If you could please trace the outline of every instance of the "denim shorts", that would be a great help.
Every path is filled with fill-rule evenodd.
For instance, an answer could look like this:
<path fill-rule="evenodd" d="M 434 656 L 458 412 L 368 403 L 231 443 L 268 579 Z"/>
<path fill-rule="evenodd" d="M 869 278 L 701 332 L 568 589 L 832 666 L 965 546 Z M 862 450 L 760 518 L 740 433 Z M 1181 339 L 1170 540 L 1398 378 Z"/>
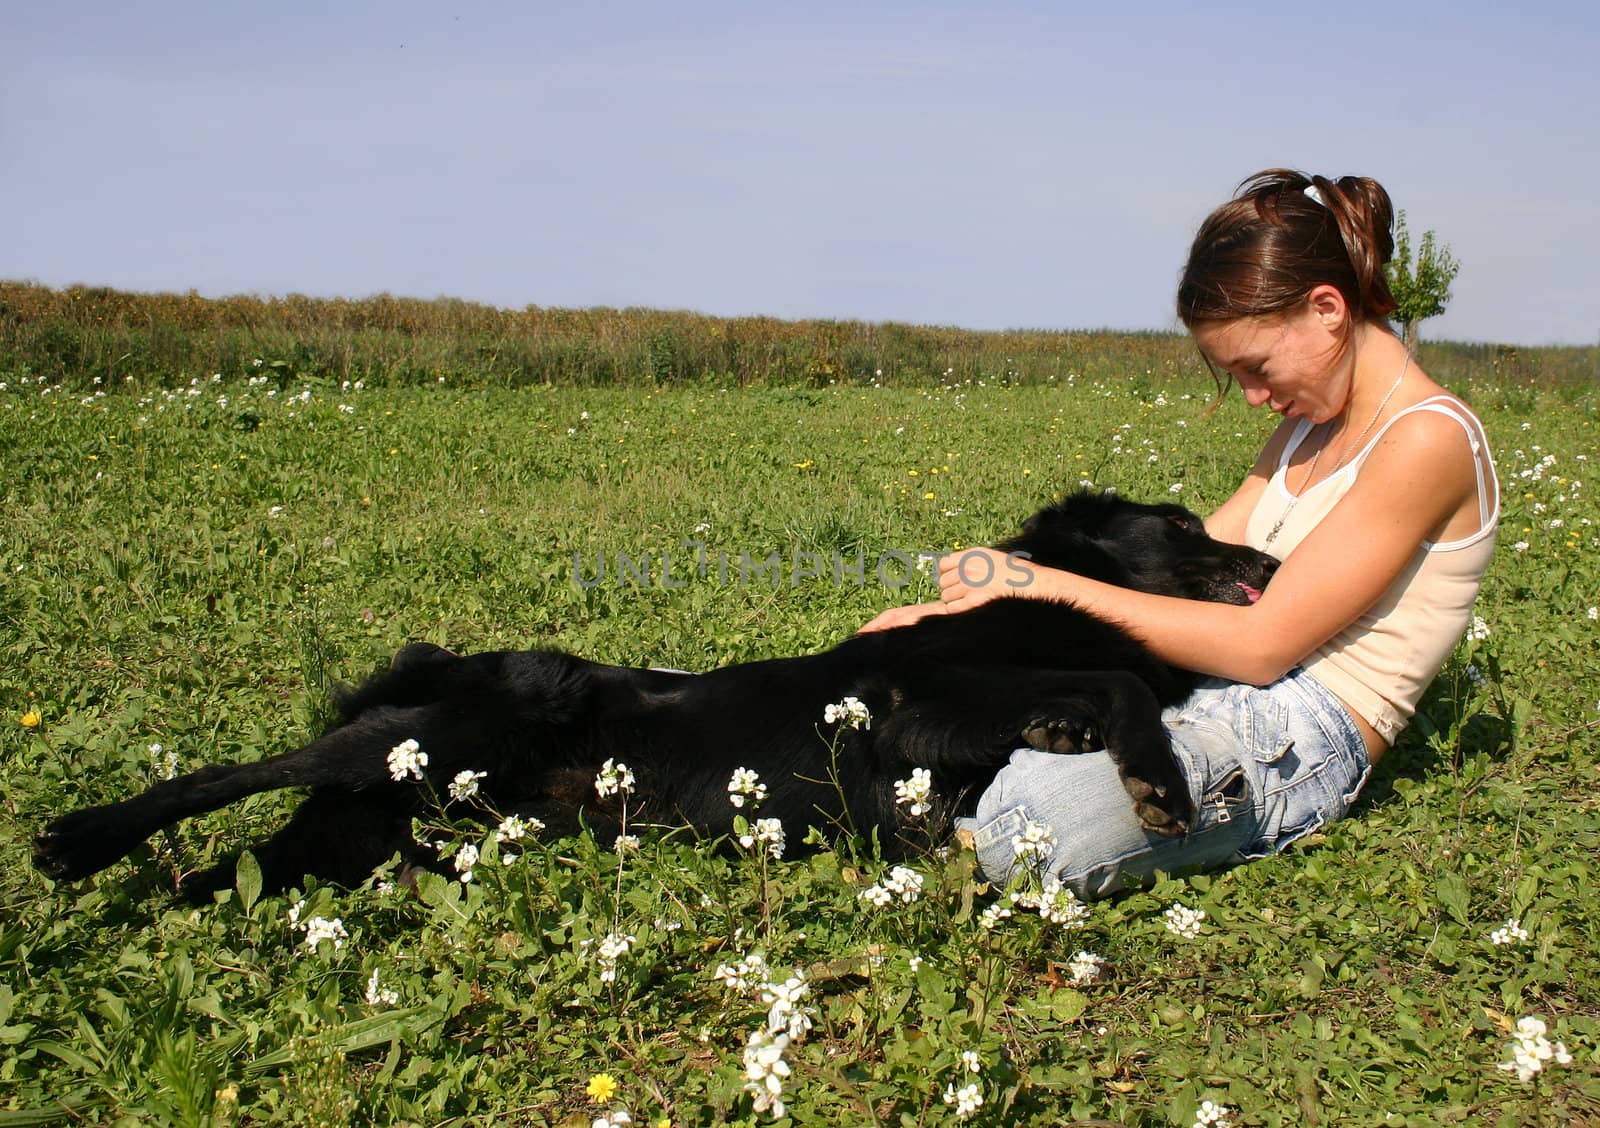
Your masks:
<path fill-rule="evenodd" d="M 1371 766 L 1363 737 L 1341 702 L 1303 670 L 1297 669 L 1263 688 L 1208 678 L 1183 702 L 1164 711 L 1163 717 L 1198 813 L 1188 834 L 1174 839 L 1143 830 L 1108 752 L 1062 755 L 1027 748 L 1017 750 L 980 798 L 973 818 L 957 820 L 958 829 L 971 832 L 982 874 L 995 883 L 1008 881 L 1015 865 L 1013 840 L 1028 822 L 1044 823 L 1054 833 L 1053 853 L 1044 868 L 1085 900 L 1149 882 L 1157 870 L 1168 873 L 1221 868 L 1271 854 L 1344 814 L 1366 781 Z"/>

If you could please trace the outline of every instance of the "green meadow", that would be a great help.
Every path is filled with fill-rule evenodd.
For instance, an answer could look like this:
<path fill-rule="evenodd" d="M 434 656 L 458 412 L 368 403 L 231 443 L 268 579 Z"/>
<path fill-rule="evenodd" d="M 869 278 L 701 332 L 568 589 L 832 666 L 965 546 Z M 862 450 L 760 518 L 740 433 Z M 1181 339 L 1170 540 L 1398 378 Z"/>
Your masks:
<path fill-rule="evenodd" d="M 1215 390 L 1190 353 L 1159 365 L 1148 338 L 1017 375 L 983 349 L 917 380 L 811 369 L 786 382 L 675 378 L 590 386 L 477 377 L 469 365 L 369 381 L 241 341 L 202 375 L 58 378 L 20 362 L 0 371 L 0 899 L 0 1124 L 439 1124 L 634 1125 L 1195 1125 L 1301 1125 L 1600 1124 L 1600 921 L 1596 901 L 1600 512 L 1588 467 L 1600 454 L 1593 380 L 1526 381 L 1454 353 L 1441 366 L 1484 416 L 1505 489 L 1501 542 L 1471 631 L 1348 819 L 1277 857 L 1219 875 L 1172 877 L 1078 913 L 1042 913 L 974 880 L 970 854 L 946 851 L 895 875 L 864 842 L 807 851 L 795 825 L 781 859 L 756 848 L 719 851 L 673 827 L 640 827 L 634 851 L 590 839 L 494 841 L 493 824 L 426 827 L 448 855 L 478 849 L 470 880 L 425 879 L 415 894 L 386 880 L 263 896 L 247 859 L 235 889 L 199 911 L 172 898 L 179 879 L 279 825 L 299 797 L 268 794 L 176 827 L 89 882 L 56 886 L 31 869 L 29 838 L 55 812 L 130 796 L 171 771 L 269 756 L 304 743 L 328 717 L 330 687 L 368 675 L 409 639 L 473 650 L 553 645 L 612 663 L 699 668 L 826 647 L 887 606 L 933 595 L 914 554 L 992 542 L 1053 496 L 1087 482 L 1208 512 L 1239 480 L 1272 422 L 1233 396 L 1208 413 Z M 1530 1017 L 1560 1046 L 1524 1081 L 1513 1068 L 1513 1029 Z M 793 1041 L 763 1058 L 749 1042 L 777 1007 Z M 1169 928 L 1175 905 L 1204 913 L 1196 928 Z"/>

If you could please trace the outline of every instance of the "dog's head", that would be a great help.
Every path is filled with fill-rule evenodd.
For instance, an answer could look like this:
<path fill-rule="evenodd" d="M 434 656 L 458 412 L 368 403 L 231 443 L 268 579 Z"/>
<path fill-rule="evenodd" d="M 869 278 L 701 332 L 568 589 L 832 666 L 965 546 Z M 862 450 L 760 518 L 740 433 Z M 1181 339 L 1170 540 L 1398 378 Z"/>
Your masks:
<path fill-rule="evenodd" d="M 1255 602 L 1279 564 L 1275 558 L 1247 547 L 1218 541 L 1205 534 L 1202 519 L 1176 504 L 1141 504 L 1124 499 L 1111 492 L 1083 490 L 1052 504 L 1026 520 L 1019 535 L 997 546 L 1004 551 L 1029 554 L 1032 562 L 1149 593 L 1236 604 Z"/>

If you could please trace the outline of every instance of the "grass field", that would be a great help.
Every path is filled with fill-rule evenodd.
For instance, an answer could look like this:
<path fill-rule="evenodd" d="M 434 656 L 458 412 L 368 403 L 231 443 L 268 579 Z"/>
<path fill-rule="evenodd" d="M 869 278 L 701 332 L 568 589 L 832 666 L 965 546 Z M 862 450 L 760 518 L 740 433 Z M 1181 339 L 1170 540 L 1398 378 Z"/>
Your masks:
<path fill-rule="evenodd" d="M 268 795 L 184 825 L 88 883 L 57 888 L 30 869 L 28 838 L 54 811 L 129 796 L 169 770 L 270 755 L 301 743 L 326 714 L 329 684 L 365 675 L 411 638 L 476 650 L 552 643 L 606 661 L 694 668 L 827 646 L 887 605 L 929 595 L 925 578 L 894 588 L 878 579 L 880 557 L 993 541 L 1047 498 L 1084 480 L 1206 511 L 1227 496 L 1271 422 L 1234 399 L 1207 417 L 1208 382 L 1066 373 L 1024 386 L 649 388 L 348 387 L 271 368 L 272 357 L 190 383 L 61 388 L 20 372 L 0 376 L 0 625 L 0 898 L 0 1124 L 588 1124 L 622 1109 L 638 1124 L 773 1123 L 746 1089 L 748 1040 L 775 1007 L 800 1037 L 783 1050 L 782 1101 L 793 1124 L 1196 1125 L 1210 1100 L 1236 1125 L 1600 1124 L 1600 914 L 1595 914 L 1600 510 L 1585 481 L 1600 448 L 1592 387 L 1459 386 L 1484 413 L 1506 490 L 1500 551 L 1481 598 L 1482 628 L 1461 647 L 1349 819 L 1281 856 L 1218 876 L 1174 878 L 1057 922 L 973 883 L 968 855 L 925 859 L 913 879 L 886 874 L 865 849 L 801 853 L 805 827 L 789 827 L 787 856 L 714 853 L 670 830 L 645 830 L 637 853 L 584 839 L 498 844 L 476 827 L 433 828 L 447 848 L 481 847 L 472 882 L 430 881 L 417 897 L 379 885 L 260 897 L 247 863 L 231 896 L 200 912 L 169 900 L 176 878 L 282 819 L 294 797 Z M 1511 1070 L 1513 1024 L 1534 1016 L 1569 1053 L 1524 1081 Z M 809 553 L 865 560 L 862 576 L 795 576 Z M 744 582 L 715 565 L 776 552 L 784 570 Z M 1177 904 L 1205 913 L 1193 937 L 1167 927 Z M 649 584 L 618 576 L 619 554 L 652 564 Z M 879 907 L 861 893 L 887 879 L 909 892 Z M 1100 974 L 1074 981 L 1085 951 L 1104 958 Z M 685 573 L 699 541 L 710 566 Z"/>

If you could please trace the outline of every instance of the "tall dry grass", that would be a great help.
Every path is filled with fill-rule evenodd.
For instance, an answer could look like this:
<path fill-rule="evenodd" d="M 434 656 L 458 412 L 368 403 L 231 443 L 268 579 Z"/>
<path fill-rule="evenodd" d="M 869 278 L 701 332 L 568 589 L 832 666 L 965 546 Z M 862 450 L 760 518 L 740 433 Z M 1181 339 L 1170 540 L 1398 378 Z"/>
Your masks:
<path fill-rule="evenodd" d="M 447 379 L 510 386 L 533 383 L 646 385 L 708 382 L 732 385 L 867 382 L 909 384 L 977 379 L 1030 383 L 1065 377 L 1205 377 L 1197 352 L 1183 334 L 1048 330 L 981 332 L 957 328 L 857 321 L 788 321 L 767 317 L 718 318 L 692 312 L 637 309 L 505 309 L 448 298 L 422 300 L 382 294 L 362 299 L 236 296 L 210 300 L 197 294 L 142 294 L 97 287 L 51 288 L 28 282 L 0 281 L 0 371 L 23 372 L 71 387 L 136 381 L 170 383 L 277 359 L 296 375 L 403 385 Z M 1590 385 L 1600 373 L 1600 348 L 1542 348 L 1426 342 L 1422 362 L 1438 379 L 1546 385 Z"/>

